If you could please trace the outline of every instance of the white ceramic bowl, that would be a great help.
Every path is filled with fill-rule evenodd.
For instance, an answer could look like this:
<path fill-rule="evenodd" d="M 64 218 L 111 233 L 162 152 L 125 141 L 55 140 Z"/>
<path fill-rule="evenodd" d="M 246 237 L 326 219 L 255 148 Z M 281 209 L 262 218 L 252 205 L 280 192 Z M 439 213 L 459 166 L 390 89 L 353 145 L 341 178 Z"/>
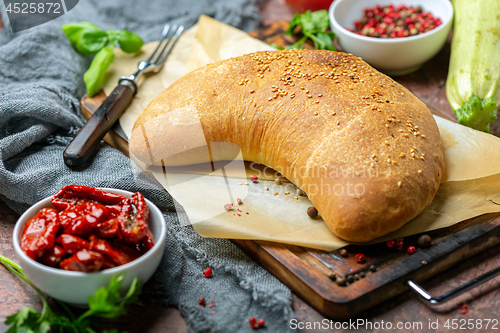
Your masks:
<path fill-rule="evenodd" d="M 88 273 L 69 271 L 53 268 L 34 261 L 21 250 L 20 243 L 25 224 L 43 208 L 53 208 L 51 201 L 51 196 L 40 201 L 31 207 L 18 219 L 13 232 L 13 240 L 14 250 L 21 266 L 28 279 L 39 289 L 44 293 L 56 299 L 78 307 L 87 307 L 88 296 L 93 294 L 101 287 L 107 287 L 112 277 L 124 274 L 124 278 L 122 282 L 120 291 L 124 294 L 131 284 L 135 277 L 145 283 L 152 275 L 158 266 L 164 252 L 166 235 L 166 223 L 160 210 L 150 201 L 146 199 L 150 213 L 148 225 L 154 237 L 155 243 L 154 247 L 137 259 L 124 265 L 94 273 Z M 127 191 L 103 188 L 106 191 L 129 197 L 133 194 Z"/>
<path fill-rule="evenodd" d="M 339 43 L 344 51 L 360 57 L 375 68 L 389 75 L 405 75 L 417 70 L 427 61 L 437 54 L 445 44 L 452 25 L 453 9 L 450 0 L 335 0 L 330 7 L 329 14 L 332 30 L 336 33 Z M 442 21 L 441 25 L 434 29 L 419 35 L 400 38 L 378 38 L 359 35 L 346 29 L 354 29 L 354 21 L 361 19 L 364 14 L 363 8 L 378 5 L 388 5 L 392 3 L 395 7 L 401 4 L 408 6 L 422 6 L 424 11 L 430 11 L 435 17 L 439 17 Z"/>

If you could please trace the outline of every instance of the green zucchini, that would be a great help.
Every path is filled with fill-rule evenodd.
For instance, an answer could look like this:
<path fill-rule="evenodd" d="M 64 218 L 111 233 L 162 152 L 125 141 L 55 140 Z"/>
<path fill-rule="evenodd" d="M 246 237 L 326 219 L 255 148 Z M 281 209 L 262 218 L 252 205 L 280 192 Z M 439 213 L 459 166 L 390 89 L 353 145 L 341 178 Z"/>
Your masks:
<path fill-rule="evenodd" d="M 446 85 L 446 92 L 448 100 L 458 120 L 462 124 L 489 133 L 490 124 L 496 120 L 497 110 L 500 106 L 500 0 L 452 0 L 455 13 L 449 70 Z"/>

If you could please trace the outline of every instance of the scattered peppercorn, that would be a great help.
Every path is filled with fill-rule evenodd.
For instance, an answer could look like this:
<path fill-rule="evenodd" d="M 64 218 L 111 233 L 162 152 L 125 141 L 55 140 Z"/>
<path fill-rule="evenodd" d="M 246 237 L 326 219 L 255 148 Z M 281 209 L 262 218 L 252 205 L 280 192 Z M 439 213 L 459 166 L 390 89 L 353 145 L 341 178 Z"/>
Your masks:
<path fill-rule="evenodd" d="M 207 269 L 203 270 L 203 273 L 206 278 L 208 278 L 212 276 L 212 269 L 210 268 L 205 268 Z"/>
<path fill-rule="evenodd" d="M 399 241 L 395 243 L 395 247 L 397 250 L 401 250 L 403 247 L 404 243 L 401 241 Z"/>
<path fill-rule="evenodd" d="M 263 327 L 265 324 L 265 322 L 263 318 L 259 318 L 257 322 L 257 326 L 259 327 Z"/>
<path fill-rule="evenodd" d="M 215 302 L 213 300 L 209 305 L 210 309 L 211 308 L 215 306 Z"/>
<path fill-rule="evenodd" d="M 387 240 L 386 246 L 389 248 L 394 248 L 396 243 L 395 242 L 394 240 L 389 240 L 388 242 Z"/>
<path fill-rule="evenodd" d="M 314 218 L 318 216 L 318 212 L 316 208 L 312 206 L 307 209 L 307 214 L 310 218 Z"/>
<path fill-rule="evenodd" d="M 429 12 L 424 12 L 420 6 L 415 7 L 400 5 L 396 7 L 391 3 L 387 6 L 382 6 L 378 5 L 372 8 L 365 8 L 363 17 L 358 21 L 354 21 L 355 28 L 351 31 L 358 34 L 371 37 L 388 38 L 399 38 L 417 35 L 431 30 L 441 25 L 443 21 L 439 18 L 435 17 Z"/>
<path fill-rule="evenodd" d="M 364 272 L 360 272 L 359 274 L 360 278 L 364 278 L 366 275 L 366 273 Z"/>
<path fill-rule="evenodd" d="M 304 196 L 305 195 L 303 191 L 301 190 L 303 189 L 298 188 L 297 191 L 297 195 L 302 196 Z"/>
<path fill-rule="evenodd" d="M 275 182 L 277 185 L 281 185 L 282 183 L 282 182 L 281 178 L 277 178 L 276 177 Z"/>
<path fill-rule="evenodd" d="M 360 279 L 360 275 L 359 274 L 355 274 L 354 277 L 354 278 L 356 281 Z"/>
<path fill-rule="evenodd" d="M 340 255 L 344 257 L 348 257 L 348 253 L 346 249 L 341 249 L 340 251 Z"/>
<path fill-rule="evenodd" d="M 335 281 L 339 286 L 345 286 L 347 282 L 347 279 L 346 278 L 342 276 L 338 276 Z"/>
<path fill-rule="evenodd" d="M 369 269 L 371 272 L 375 272 L 377 269 L 378 268 L 374 265 L 371 265 L 369 268 Z"/>
<path fill-rule="evenodd" d="M 430 246 L 432 241 L 431 237 L 428 235 L 421 235 L 418 240 L 418 243 L 419 247 L 424 248 L 426 248 Z"/>
<path fill-rule="evenodd" d="M 250 317 L 248 320 L 249 324 L 251 328 L 256 328 L 257 321 L 255 317 Z"/>
<path fill-rule="evenodd" d="M 328 271 L 328 276 L 331 280 L 335 281 L 336 279 L 336 275 L 335 273 L 330 271 L 329 273 Z"/>
<path fill-rule="evenodd" d="M 347 278 L 347 282 L 352 283 L 355 281 L 354 278 L 354 276 L 352 275 L 348 275 Z"/>
<path fill-rule="evenodd" d="M 214 313 L 215 315 L 215 311 L 211 311 L 212 316 Z"/>
<path fill-rule="evenodd" d="M 363 263 L 365 261 L 365 257 L 364 254 L 361 253 L 357 253 L 355 256 L 356 261 L 359 263 Z"/>
<path fill-rule="evenodd" d="M 258 183 L 258 177 L 254 175 L 251 176 L 251 181 L 254 183 Z"/>
<path fill-rule="evenodd" d="M 225 204 L 224 206 L 225 210 L 226 210 L 228 211 L 233 209 L 233 204 Z"/>
<path fill-rule="evenodd" d="M 407 250 L 407 251 L 409 254 L 413 254 L 417 251 L 416 250 L 415 246 L 409 246 Z"/>
<path fill-rule="evenodd" d="M 198 302 L 200 306 L 205 307 L 205 298 L 203 297 L 201 297 Z"/>
<path fill-rule="evenodd" d="M 243 204 L 243 201 L 239 198 L 237 198 L 237 202 L 239 205 Z"/>

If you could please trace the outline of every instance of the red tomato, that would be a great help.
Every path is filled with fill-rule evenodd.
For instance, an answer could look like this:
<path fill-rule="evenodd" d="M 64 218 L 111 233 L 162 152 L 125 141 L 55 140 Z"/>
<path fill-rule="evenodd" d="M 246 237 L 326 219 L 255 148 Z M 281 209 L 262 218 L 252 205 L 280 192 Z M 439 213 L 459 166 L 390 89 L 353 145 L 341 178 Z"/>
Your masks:
<path fill-rule="evenodd" d="M 305 12 L 307 10 L 315 11 L 323 9 L 328 9 L 333 1 L 334 0 L 286 0 L 286 3 L 295 11 L 301 13 Z"/>

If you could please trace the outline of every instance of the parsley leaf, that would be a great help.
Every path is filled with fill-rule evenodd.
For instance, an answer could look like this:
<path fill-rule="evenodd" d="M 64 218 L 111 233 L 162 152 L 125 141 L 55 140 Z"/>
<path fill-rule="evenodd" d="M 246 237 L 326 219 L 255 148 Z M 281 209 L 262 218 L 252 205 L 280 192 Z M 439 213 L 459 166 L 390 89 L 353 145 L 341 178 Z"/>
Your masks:
<path fill-rule="evenodd" d="M 336 35 L 332 31 L 328 31 L 330 24 L 327 10 L 320 10 L 315 12 L 307 11 L 302 14 L 296 13 L 290 22 L 290 26 L 285 33 L 288 35 L 295 35 L 296 28 L 300 26 L 300 31 L 303 36 L 295 43 L 287 47 L 288 49 L 297 48 L 302 48 L 304 43 L 309 39 L 314 43 L 315 49 L 325 49 L 333 51 L 337 51 L 333 45 L 333 41 Z"/>
<path fill-rule="evenodd" d="M 43 306 L 42 313 L 30 307 L 25 306 L 15 314 L 11 315 L 6 318 L 5 325 L 10 326 L 6 333 L 46 333 L 50 331 L 59 332 L 88 333 L 94 333 L 99 324 L 95 317 L 116 318 L 126 313 L 125 305 L 136 301 L 142 289 L 142 282 L 135 278 L 133 281 L 124 298 L 120 301 L 120 286 L 125 276 L 121 275 L 111 280 L 107 288 L 102 287 L 96 291 L 94 295 L 90 295 L 88 299 L 89 306 L 89 310 L 76 319 L 66 304 L 58 302 L 66 312 L 68 316 L 52 312 L 47 301 L 41 292 L 28 280 L 20 266 L 11 260 L 1 255 L 0 256 L 0 261 L 3 265 L 33 288 L 42 300 Z M 102 331 L 104 333 L 119 333 L 116 329 Z"/>

